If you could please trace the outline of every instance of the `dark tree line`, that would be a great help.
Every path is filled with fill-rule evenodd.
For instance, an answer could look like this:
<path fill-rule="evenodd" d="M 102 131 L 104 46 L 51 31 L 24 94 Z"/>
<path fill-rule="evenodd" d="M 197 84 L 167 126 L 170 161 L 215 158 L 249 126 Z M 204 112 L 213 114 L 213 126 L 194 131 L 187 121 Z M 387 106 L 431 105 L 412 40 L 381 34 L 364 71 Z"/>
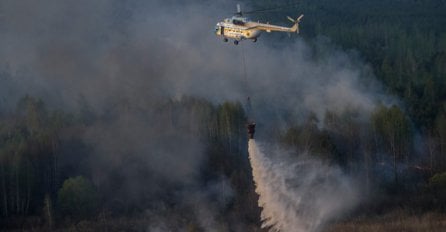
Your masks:
<path fill-rule="evenodd" d="M 99 215 L 114 217 L 140 215 L 155 205 L 162 203 L 166 205 L 170 215 L 191 215 L 191 208 L 178 200 L 177 192 L 186 191 L 190 188 L 206 189 L 223 178 L 227 180 L 233 192 L 226 202 L 217 210 L 219 219 L 228 222 L 238 220 L 256 225 L 259 214 L 247 154 L 247 139 L 245 129 L 246 118 L 241 104 L 228 102 L 216 106 L 202 99 L 186 97 L 179 101 L 173 100 L 165 100 L 150 106 L 150 113 L 154 118 L 146 130 L 158 130 L 156 124 L 165 131 L 159 131 L 160 142 L 169 144 L 167 140 L 175 138 L 175 133 L 197 137 L 204 148 L 204 156 L 197 167 L 199 176 L 192 179 L 194 184 L 169 182 L 157 176 L 147 164 L 145 156 L 134 154 L 131 146 L 120 149 L 122 153 L 105 155 L 105 159 L 123 158 L 124 162 L 109 170 L 102 171 L 104 181 L 93 183 L 95 172 L 101 172 L 101 166 L 96 164 L 98 157 L 96 148 L 84 140 L 88 129 L 97 130 L 97 125 L 114 122 L 115 118 L 124 119 L 125 123 L 134 119 L 123 116 L 127 113 L 135 114 L 133 105 L 125 102 L 115 105 L 101 113 L 95 113 L 85 104 L 79 112 L 67 113 L 47 108 L 42 100 L 27 96 L 19 101 L 14 112 L 3 112 L 0 117 L 0 168 L 1 187 L 0 195 L 1 217 L 5 228 L 17 226 L 12 219 L 31 216 L 39 218 L 39 223 L 50 228 L 65 222 L 92 219 Z M 209 197 L 217 200 L 225 196 L 218 192 L 211 192 Z M 187 157 L 181 157 L 181 150 L 177 150 L 177 161 L 180 165 Z M 195 217 L 187 217 L 192 225 L 198 225 Z M 186 150 L 188 145 L 171 143 L 172 145 L 183 146 Z M 166 141 L 163 140 L 163 133 L 167 133 Z M 143 115 L 146 110 L 137 109 Z M 140 186 L 136 188 L 129 188 L 130 185 Z M 165 155 L 160 153 L 160 160 Z M 147 188 L 159 188 L 152 190 Z"/>
<path fill-rule="evenodd" d="M 351 0 L 339 2 L 322 0 L 314 1 L 299 1 L 295 7 L 252 17 L 278 22 L 286 22 L 283 15 L 295 15 L 299 12 L 305 14 L 300 35 L 310 42 L 319 36 L 326 36 L 335 44 L 346 50 L 352 49 L 357 50 L 366 61 L 371 64 L 378 79 L 384 83 L 390 93 L 396 95 L 405 101 L 407 113 L 420 130 L 428 132 L 433 129 L 436 118 L 443 114 L 442 109 L 446 93 L 446 72 L 445 68 L 446 58 L 446 32 L 444 28 L 446 21 L 446 2 L 434 0 L 418 1 L 409 1 L 397 0 L 376 2 Z M 288 5 L 296 1 L 265 1 L 248 1 L 247 7 L 258 8 L 264 8 L 268 6 Z M 277 44 L 277 37 L 272 38 Z"/>
<path fill-rule="evenodd" d="M 444 173 L 446 169 L 445 137 L 446 129 L 446 32 L 444 28 L 446 21 L 446 2 L 434 0 L 398 0 L 374 2 L 349 0 L 340 2 L 324 0 L 308 1 L 246 1 L 246 7 L 256 9 L 298 3 L 294 7 L 251 17 L 277 22 L 287 23 L 282 15 L 291 15 L 306 14 L 301 26 L 300 37 L 317 47 L 318 37 L 324 37 L 343 50 L 359 52 L 361 58 L 371 66 L 376 77 L 384 86 L 388 94 L 396 96 L 402 103 L 398 106 L 379 106 L 366 121 L 356 118 L 354 111 L 338 115 L 328 111 L 324 122 L 317 122 L 309 118 L 305 123 L 296 126 L 287 131 L 282 141 L 300 151 L 306 150 L 339 164 L 351 173 L 362 173 L 368 186 L 373 183 L 392 192 L 403 192 L 409 189 L 417 192 L 411 192 L 410 197 L 420 196 L 432 191 L 438 194 L 424 195 L 432 201 L 420 203 L 426 207 L 444 207 L 431 202 L 445 202 L 439 193 L 444 190 Z M 271 42 L 275 46 L 281 41 L 286 44 L 290 39 L 281 35 L 274 35 Z"/>
<path fill-rule="evenodd" d="M 46 195 L 51 196 L 55 195 L 61 180 L 60 180 L 57 149 L 60 143 L 60 135 L 69 121 L 63 113 L 54 111 L 48 112 L 43 102 L 34 98 L 26 96 L 17 105 L 16 111 L 3 117 L 0 124 L 1 147 L 0 152 L 1 158 L 2 216 L 17 215 L 25 215 L 35 213 L 42 203 L 41 199 Z"/>

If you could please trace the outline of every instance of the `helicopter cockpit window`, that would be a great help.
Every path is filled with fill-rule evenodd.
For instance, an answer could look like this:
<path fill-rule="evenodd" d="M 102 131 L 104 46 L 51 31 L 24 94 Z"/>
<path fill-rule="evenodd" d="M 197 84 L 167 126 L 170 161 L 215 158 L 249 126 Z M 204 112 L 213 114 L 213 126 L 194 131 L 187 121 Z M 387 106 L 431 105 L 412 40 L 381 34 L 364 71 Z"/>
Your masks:
<path fill-rule="evenodd" d="M 244 25 L 244 22 L 240 20 L 236 19 L 235 20 L 234 18 L 232 23 L 235 25 Z"/>

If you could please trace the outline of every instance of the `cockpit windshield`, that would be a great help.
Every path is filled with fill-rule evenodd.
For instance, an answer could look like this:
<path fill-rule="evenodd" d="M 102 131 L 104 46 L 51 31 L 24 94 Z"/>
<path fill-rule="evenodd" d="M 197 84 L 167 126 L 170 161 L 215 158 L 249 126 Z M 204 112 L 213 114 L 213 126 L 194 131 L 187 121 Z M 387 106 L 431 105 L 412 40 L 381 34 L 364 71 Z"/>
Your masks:
<path fill-rule="evenodd" d="M 247 22 L 246 18 L 240 17 L 232 17 L 231 22 L 235 25 L 245 25 L 246 20 Z"/>
<path fill-rule="evenodd" d="M 244 25 L 244 22 L 238 19 L 233 19 L 232 23 L 235 25 Z"/>

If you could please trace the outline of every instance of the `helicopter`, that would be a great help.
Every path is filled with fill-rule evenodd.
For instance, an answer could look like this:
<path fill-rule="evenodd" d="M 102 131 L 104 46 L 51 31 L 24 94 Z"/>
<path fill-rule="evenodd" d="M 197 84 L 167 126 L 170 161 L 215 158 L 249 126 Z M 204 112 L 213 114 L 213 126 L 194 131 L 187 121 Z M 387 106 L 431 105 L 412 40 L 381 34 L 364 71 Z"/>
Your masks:
<path fill-rule="evenodd" d="M 279 8 L 253 11 L 249 12 L 242 12 L 239 4 L 237 4 L 237 11 L 235 15 L 231 18 L 227 18 L 223 21 L 216 24 L 215 28 L 215 32 L 217 36 L 222 36 L 224 42 L 228 42 L 230 39 L 234 39 L 234 44 L 238 45 L 240 41 L 248 39 L 253 40 L 251 41 L 256 42 L 261 33 L 265 31 L 269 33 L 273 31 L 282 32 L 295 33 L 299 33 L 299 24 L 304 15 L 300 15 L 296 20 L 288 16 L 286 17 L 294 24 L 290 27 L 285 27 L 276 25 L 272 25 L 267 23 L 254 22 L 243 16 L 243 14 L 247 14 L 261 12 L 278 9 Z"/>

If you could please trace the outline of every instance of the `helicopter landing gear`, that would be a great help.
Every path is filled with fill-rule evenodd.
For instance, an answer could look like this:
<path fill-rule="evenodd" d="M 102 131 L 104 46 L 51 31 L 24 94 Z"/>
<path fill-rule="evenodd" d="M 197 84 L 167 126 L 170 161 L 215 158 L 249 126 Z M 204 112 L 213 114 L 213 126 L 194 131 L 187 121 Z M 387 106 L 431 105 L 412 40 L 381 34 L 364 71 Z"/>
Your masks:
<path fill-rule="evenodd" d="M 223 39 L 224 42 L 228 42 L 228 39 L 226 38 Z"/>
<path fill-rule="evenodd" d="M 253 41 L 254 43 L 257 42 L 257 38 L 254 38 Z"/>
<path fill-rule="evenodd" d="M 239 43 L 239 41 L 238 40 L 234 40 L 234 45 L 238 45 Z"/>

